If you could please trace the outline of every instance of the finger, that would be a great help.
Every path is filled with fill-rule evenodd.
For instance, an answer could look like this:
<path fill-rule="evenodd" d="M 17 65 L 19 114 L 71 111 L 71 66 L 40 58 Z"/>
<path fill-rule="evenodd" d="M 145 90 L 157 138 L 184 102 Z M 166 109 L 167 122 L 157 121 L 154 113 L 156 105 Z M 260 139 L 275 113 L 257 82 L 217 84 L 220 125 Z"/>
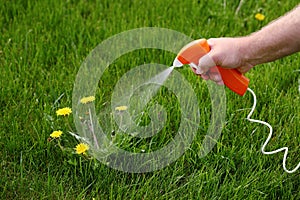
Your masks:
<path fill-rule="evenodd" d="M 217 84 L 221 86 L 225 84 L 224 83 L 223 81 L 218 81 L 220 82 L 216 82 Z"/>
<path fill-rule="evenodd" d="M 235 68 L 242 73 L 243 74 L 244 74 L 250 70 L 251 68 L 252 67 L 243 66 L 241 67 Z"/>
<path fill-rule="evenodd" d="M 205 55 L 199 59 L 198 66 L 198 70 L 200 74 L 206 73 L 210 68 L 216 66 L 215 62 L 214 62 L 209 53 Z"/>
<path fill-rule="evenodd" d="M 197 75 L 201 75 L 198 71 L 198 70 L 192 67 L 191 66 L 192 71 Z"/>
<path fill-rule="evenodd" d="M 216 38 L 211 38 L 207 40 L 208 45 L 211 47 L 213 47 L 213 46 L 215 43 Z"/>
<path fill-rule="evenodd" d="M 218 73 L 210 73 L 209 76 L 210 79 L 216 82 L 218 82 L 222 81 L 222 78 L 220 74 Z"/>
<path fill-rule="evenodd" d="M 203 78 L 205 80 L 209 80 L 209 75 L 205 74 L 201 74 L 201 78 Z"/>

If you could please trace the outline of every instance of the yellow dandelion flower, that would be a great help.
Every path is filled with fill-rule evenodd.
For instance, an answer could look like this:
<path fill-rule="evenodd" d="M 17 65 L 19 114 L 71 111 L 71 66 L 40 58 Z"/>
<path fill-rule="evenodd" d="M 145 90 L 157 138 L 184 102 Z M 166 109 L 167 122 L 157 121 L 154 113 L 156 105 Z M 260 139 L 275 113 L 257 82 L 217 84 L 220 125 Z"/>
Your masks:
<path fill-rule="evenodd" d="M 95 97 L 93 96 L 87 96 L 89 97 L 83 97 L 80 101 L 82 104 L 86 104 L 94 101 L 95 99 Z"/>
<path fill-rule="evenodd" d="M 50 137 L 55 138 L 59 138 L 62 134 L 63 132 L 59 130 L 57 131 L 53 131 L 50 135 Z"/>
<path fill-rule="evenodd" d="M 75 149 L 77 154 L 84 154 L 89 148 L 89 146 L 87 144 L 81 143 L 77 145 Z"/>
<path fill-rule="evenodd" d="M 128 107 L 126 106 L 119 106 L 114 109 L 117 111 L 123 111 L 127 110 Z"/>
<path fill-rule="evenodd" d="M 62 108 L 56 111 L 57 116 L 61 116 L 61 115 L 65 116 L 66 115 L 70 115 L 72 112 L 71 108 L 67 107 L 63 108 Z"/>
<path fill-rule="evenodd" d="M 260 20 L 258 21 L 263 21 L 265 19 L 265 15 L 261 14 L 262 13 L 258 13 L 255 15 L 255 19 Z"/>

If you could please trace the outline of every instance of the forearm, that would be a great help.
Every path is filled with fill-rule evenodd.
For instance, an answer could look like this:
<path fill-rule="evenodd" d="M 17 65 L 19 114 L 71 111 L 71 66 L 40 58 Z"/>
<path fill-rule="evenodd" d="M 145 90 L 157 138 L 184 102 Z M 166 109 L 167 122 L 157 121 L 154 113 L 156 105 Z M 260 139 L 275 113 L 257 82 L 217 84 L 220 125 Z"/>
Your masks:
<path fill-rule="evenodd" d="M 244 49 L 242 49 L 243 54 L 244 53 L 246 61 L 247 62 L 254 66 L 255 65 L 268 62 L 273 61 L 277 59 L 294 53 L 300 51 L 300 6 L 298 5 L 297 7 L 285 15 L 274 21 L 259 31 L 252 34 L 244 38 Z"/>

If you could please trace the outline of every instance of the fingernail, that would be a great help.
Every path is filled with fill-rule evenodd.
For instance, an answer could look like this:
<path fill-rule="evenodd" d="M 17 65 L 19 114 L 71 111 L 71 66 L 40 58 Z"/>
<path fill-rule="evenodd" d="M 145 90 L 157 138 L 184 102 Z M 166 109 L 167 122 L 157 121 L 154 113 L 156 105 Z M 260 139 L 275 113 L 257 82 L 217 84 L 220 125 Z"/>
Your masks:
<path fill-rule="evenodd" d="M 213 74 L 213 79 L 218 82 L 221 81 L 222 81 L 222 79 L 220 75 L 219 74 L 215 74 L 214 76 Z"/>
<path fill-rule="evenodd" d="M 196 71 L 196 74 L 203 74 L 203 70 L 198 67 Z"/>
<path fill-rule="evenodd" d="M 202 74 L 201 77 L 205 80 L 209 80 L 209 76 L 208 75 Z"/>
<path fill-rule="evenodd" d="M 217 82 L 218 85 L 224 85 L 224 82 L 222 81 Z"/>

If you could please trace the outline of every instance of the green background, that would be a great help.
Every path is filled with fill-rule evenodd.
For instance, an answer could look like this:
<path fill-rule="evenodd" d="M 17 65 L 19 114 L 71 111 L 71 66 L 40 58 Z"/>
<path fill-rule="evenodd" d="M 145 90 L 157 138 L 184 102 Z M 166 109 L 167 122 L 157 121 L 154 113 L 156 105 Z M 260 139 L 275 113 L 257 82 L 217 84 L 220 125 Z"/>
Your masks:
<path fill-rule="evenodd" d="M 247 94 L 242 98 L 227 90 L 227 113 L 226 124 L 216 146 L 205 158 L 197 158 L 197 152 L 207 125 L 202 124 L 198 136 L 188 151 L 178 160 L 162 170 L 143 174 L 130 174 L 114 170 L 101 163 L 73 154 L 72 149 L 78 142 L 66 132 L 74 128 L 72 117 L 60 118 L 55 115 L 56 109 L 71 105 L 73 83 L 82 61 L 102 41 L 111 36 L 130 29 L 144 27 L 159 27 L 173 29 L 193 38 L 204 38 L 245 35 L 258 30 L 294 7 L 298 1 L 288 1 L 254 0 L 244 1 L 238 11 L 239 1 L 224 0 L 200 1 L 125 0 L 121 1 L 53 0 L 30 1 L 2 0 L 0 4 L 0 109 L 0 199 L 189 199 L 299 199 L 299 172 L 288 174 L 282 170 L 282 161 L 283 153 L 268 156 L 261 154 L 260 149 L 268 134 L 267 127 L 247 122 L 245 118 L 252 104 L 252 97 Z M 290 170 L 299 162 L 300 96 L 298 89 L 299 72 L 295 72 L 299 67 L 300 58 L 298 53 L 271 63 L 257 66 L 247 74 L 251 81 L 250 86 L 257 94 L 258 104 L 253 118 L 268 121 L 273 127 L 275 132 L 267 150 L 288 146 L 290 150 L 287 166 Z M 132 53 L 118 60 L 100 81 L 101 90 L 98 91 L 96 101 L 99 108 L 109 101 L 112 87 L 121 76 L 134 65 L 150 62 L 170 65 L 175 55 L 151 50 L 145 50 Z M 206 90 L 201 87 L 203 83 L 187 68 L 179 70 L 191 83 L 201 102 L 199 107 L 206 103 L 202 96 Z M 57 141 L 47 141 L 51 132 L 58 129 L 65 131 L 60 142 L 69 150 L 63 151 L 57 146 Z M 266 17 L 264 21 L 258 21 L 253 17 L 257 13 L 263 13 Z M 168 95 L 162 91 L 158 99 L 164 99 Z M 127 138 L 121 138 L 126 144 Z"/>

